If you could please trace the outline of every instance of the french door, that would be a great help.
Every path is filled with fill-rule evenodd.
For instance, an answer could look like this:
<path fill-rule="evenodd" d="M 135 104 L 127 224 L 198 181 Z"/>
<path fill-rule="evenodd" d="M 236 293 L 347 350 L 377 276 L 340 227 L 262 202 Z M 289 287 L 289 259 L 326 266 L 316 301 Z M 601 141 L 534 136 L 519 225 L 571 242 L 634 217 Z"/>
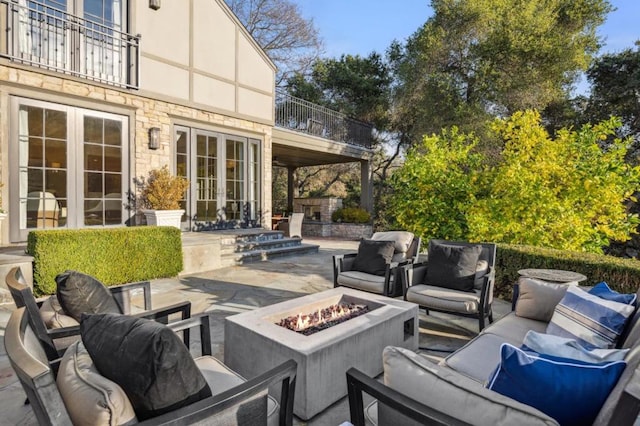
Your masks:
<path fill-rule="evenodd" d="M 187 230 L 221 229 L 240 227 L 255 226 L 258 217 L 259 195 L 259 141 L 243 137 L 197 129 L 175 126 L 176 174 L 185 177 L 191 181 L 190 188 L 182 202 L 182 207 L 186 212 L 182 219 L 182 229 Z"/>
<path fill-rule="evenodd" d="M 10 147 L 11 163 L 10 203 L 11 219 L 11 241 L 25 241 L 29 231 L 34 229 L 77 228 L 96 226 L 122 225 L 125 219 L 124 195 L 128 184 L 127 140 L 128 120 L 123 116 L 22 98 L 11 98 L 11 123 L 13 143 Z"/>

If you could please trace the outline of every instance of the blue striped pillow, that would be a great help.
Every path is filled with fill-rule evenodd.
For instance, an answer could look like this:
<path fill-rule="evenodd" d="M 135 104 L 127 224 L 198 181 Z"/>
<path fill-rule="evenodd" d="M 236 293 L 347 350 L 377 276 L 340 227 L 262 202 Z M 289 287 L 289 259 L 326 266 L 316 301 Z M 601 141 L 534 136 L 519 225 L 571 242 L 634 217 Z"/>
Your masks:
<path fill-rule="evenodd" d="M 623 331 L 627 320 L 634 311 L 633 306 L 620 303 L 600 298 L 574 286 L 569 286 L 565 295 L 556 308 L 546 331 L 548 334 L 575 339 L 587 349 L 600 348 L 613 348 L 618 338 Z"/>

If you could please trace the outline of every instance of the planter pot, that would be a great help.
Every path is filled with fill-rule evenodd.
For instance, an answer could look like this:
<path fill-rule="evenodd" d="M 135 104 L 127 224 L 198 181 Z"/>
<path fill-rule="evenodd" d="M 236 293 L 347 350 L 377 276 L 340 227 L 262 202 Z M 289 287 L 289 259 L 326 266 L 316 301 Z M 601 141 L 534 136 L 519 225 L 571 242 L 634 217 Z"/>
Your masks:
<path fill-rule="evenodd" d="M 147 225 L 152 226 L 173 226 L 179 229 L 181 228 L 181 218 L 185 211 L 181 209 L 182 210 L 142 210 L 142 213 L 146 216 Z"/>

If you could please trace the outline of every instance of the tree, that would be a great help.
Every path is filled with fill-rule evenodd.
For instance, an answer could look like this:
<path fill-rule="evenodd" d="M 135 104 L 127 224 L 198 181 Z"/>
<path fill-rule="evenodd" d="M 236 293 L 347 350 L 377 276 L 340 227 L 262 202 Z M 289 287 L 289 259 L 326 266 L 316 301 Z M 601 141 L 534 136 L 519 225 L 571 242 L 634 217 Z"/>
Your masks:
<path fill-rule="evenodd" d="M 433 16 L 402 46 L 395 44 L 391 49 L 393 69 L 398 82 L 395 89 L 395 125 L 406 133 L 410 142 L 417 141 L 425 134 L 438 133 L 441 129 L 456 125 L 466 132 L 473 131 L 483 142 L 488 135 L 486 124 L 490 118 L 507 116 L 519 110 L 533 108 L 541 110 L 551 103 L 567 97 L 567 89 L 575 80 L 579 71 L 586 69 L 600 45 L 596 30 L 612 7 L 606 0 L 551 0 L 543 2 L 516 0 L 432 0 Z"/>
<path fill-rule="evenodd" d="M 225 0 L 228 5 L 252 36 L 264 50 L 278 68 L 276 85 L 280 85 L 297 72 L 305 74 L 311 65 L 319 56 L 322 49 L 322 44 L 318 31 L 313 22 L 302 17 L 299 7 L 290 0 Z"/>
<path fill-rule="evenodd" d="M 587 72 L 587 77 L 591 85 L 591 91 L 586 112 L 587 117 L 592 120 L 603 120 L 613 115 L 621 118 L 620 137 L 632 137 L 635 143 L 633 149 L 635 158 L 637 157 L 640 143 L 640 41 L 637 41 L 635 49 L 626 49 L 619 53 L 603 55 L 594 62 Z M 633 158 L 636 163 L 639 159 Z"/>
<path fill-rule="evenodd" d="M 402 226 L 428 238 L 456 238 L 470 240 L 534 245 L 579 251 L 599 252 L 612 241 L 627 241 L 640 222 L 637 216 L 628 212 L 624 205 L 640 187 L 640 168 L 625 163 L 626 141 L 613 137 L 621 122 L 613 117 L 595 125 L 585 125 L 576 131 L 561 128 L 552 139 L 544 128 L 539 112 L 530 111 L 514 113 L 509 119 L 496 119 L 490 128 L 505 145 L 498 164 L 488 167 L 481 154 L 473 152 L 475 140 L 471 135 L 459 133 L 455 128 L 438 136 L 425 137 L 423 143 L 412 150 L 405 165 L 393 176 L 394 196 L 394 211 L 400 212 L 397 217 Z"/>

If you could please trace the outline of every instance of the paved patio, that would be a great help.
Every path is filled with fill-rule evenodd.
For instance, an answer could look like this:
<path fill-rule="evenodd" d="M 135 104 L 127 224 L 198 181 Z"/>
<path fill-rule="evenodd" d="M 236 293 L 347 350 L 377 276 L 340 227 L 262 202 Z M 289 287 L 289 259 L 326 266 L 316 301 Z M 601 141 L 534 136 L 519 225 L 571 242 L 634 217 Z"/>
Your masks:
<path fill-rule="evenodd" d="M 223 360 L 224 338 L 224 320 L 227 316 L 312 293 L 323 291 L 333 287 L 332 255 L 355 251 L 358 245 L 356 241 L 305 238 L 305 242 L 320 245 L 319 253 L 287 257 L 232 267 L 171 279 L 153 280 L 152 285 L 153 307 L 160 307 L 181 300 L 191 300 L 193 313 L 208 312 L 212 320 L 212 343 L 214 356 Z M 427 315 L 420 313 L 420 345 L 424 356 L 437 360 L 463 345 L 477 333 L 477 320 L 438 314 Z M 10 366 L 2 343 L 0 352 L 0 425 L 38 425 L 29 406 L 24 404 L 25 395 Z M 338 425 L 349 419 L 348 403 L 346 397 L 306 423 L 296 420 L 295 424 L 307 424 L 315 426 Z M 0 340 L 2 340 L 9 315 L 14 308 L 14 304 L 0 304 Z M 494 319 L 498 319 L 510 310 L 510 303 L 497 300 L 494 304 Z"/>

